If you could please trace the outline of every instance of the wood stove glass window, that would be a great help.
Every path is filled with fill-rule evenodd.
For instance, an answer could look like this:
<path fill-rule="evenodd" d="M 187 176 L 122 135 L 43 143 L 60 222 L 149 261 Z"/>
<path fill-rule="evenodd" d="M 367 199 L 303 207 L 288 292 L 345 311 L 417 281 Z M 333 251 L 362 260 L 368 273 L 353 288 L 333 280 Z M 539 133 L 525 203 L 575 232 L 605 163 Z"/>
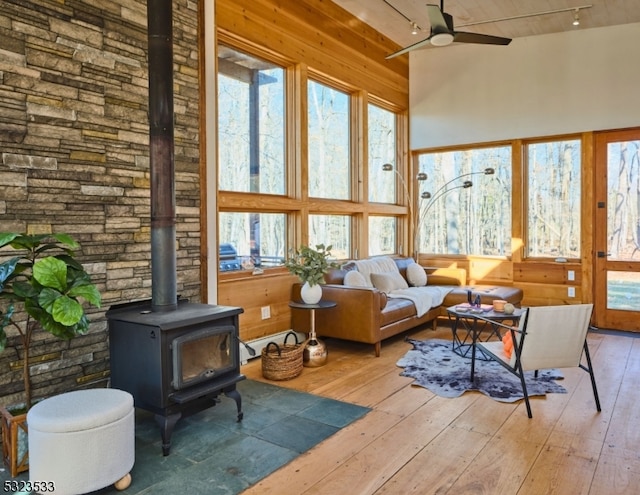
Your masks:
<path fill-rule="evenodd" d="M 235 370 L 238 353 L 233 350 L 234 336 L 234 326 L 220 326 L 212 328 L 204 328 L 175 338 L 172 345 L 173 353 L 173 388 L 180 389 L 205 381 L 213 379 L 226 373 Z"/>

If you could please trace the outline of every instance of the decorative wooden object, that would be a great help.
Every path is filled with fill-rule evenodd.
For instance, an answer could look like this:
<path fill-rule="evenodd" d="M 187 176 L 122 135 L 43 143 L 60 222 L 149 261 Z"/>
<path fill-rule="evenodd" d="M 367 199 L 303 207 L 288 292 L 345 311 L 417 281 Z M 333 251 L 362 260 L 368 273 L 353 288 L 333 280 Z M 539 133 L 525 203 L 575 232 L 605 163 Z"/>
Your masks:
<path fill-rule="evenodd" d="M 9 468 L 11 476 L 15 477 L 18 473 L 29 470 L 28 459 L 28 447 L 26 413 L 15 415 L 8 411 L 4 406 L 0 406 L 0 412 L 2 432 L 2 452 L 4 464 Z"/>

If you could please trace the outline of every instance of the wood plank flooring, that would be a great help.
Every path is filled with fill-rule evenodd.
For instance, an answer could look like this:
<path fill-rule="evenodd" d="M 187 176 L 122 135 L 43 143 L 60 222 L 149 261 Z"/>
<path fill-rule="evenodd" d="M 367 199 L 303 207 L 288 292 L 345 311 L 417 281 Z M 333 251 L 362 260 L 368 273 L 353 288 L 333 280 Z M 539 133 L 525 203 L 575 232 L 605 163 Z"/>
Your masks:
<path fill-rule="evenodd" d="M 554 394 L 532 399 L 533 419 L 528 419 L 523 401 L 513 404 L 499 403 L 479 393 L 469 392 L 456 399 L 440 398 L 422 387 L 412 386 L 412 379 L 399 376 L 401 370 L 394 363 L 412 347 L 403 338 L 451 338 L 449 327 L 441 326 L 435 331 L 425 327 L 383 342 L 381 357 L 375 358 L 372 346 L 331 339 L 325 341 L 329 350 L 328 364 L 318 368 L 305 368 L 301 376 L 278 385 L 370 407 L 371 412 L 247 490 L 244 495 L 361 494 L 404 494 L 607 495 L 640 493 L 640 410 L 638 384 L 640 373 L 640 339 L 623 333 L 590 333 L 589 340 L 602 407 L 601 414 L 596 411 L 588 374 L 580 369 L 564 369 L 566 394 Z M 256 359 L 243 366 L 242 371 L 249 379 L 262 380 L 260 360 Z"/>

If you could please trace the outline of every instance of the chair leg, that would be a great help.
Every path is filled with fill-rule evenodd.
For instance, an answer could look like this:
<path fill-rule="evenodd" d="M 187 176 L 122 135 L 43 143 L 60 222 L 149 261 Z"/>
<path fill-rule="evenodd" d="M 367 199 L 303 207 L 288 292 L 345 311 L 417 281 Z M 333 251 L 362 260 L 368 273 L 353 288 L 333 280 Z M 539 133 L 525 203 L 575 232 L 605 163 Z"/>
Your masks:
<path fill-rule="evenodd" d="M 521 383 L 528 417 L 532 419 L 532 412 L 529 399 L 528 392 L 526 385 L 525 377 L 524 373 L 520 367 L 519 373 L 518 373 Z"/>
<path fill-rule="evenodd" d="M 588 368 L 581 365 L 579 366 L 589 373 L 590 377 L 596 405 L 597 411 L 601 413 L 601 406 L 597 389 L 596 383 L 589 351 L 587 342 L 585 339 L 584 346 L 584 352 L 587 363 Z"/>

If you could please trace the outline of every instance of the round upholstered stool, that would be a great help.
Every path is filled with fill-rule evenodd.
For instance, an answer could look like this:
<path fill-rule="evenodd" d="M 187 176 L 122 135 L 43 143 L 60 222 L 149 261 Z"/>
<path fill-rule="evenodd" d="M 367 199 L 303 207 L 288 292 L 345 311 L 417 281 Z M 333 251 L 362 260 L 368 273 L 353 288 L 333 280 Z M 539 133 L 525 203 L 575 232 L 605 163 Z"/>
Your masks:
<path fill-rule="evenodd" d="M 31 481 L 54 482 L 56 494 L 80 495 L 100 489 L 115 483 L 117 489 L 126 489 L 130 483 L 130 471 L 134 463 L 135 434 L 133 396 L 121 390 L 103 388 L 73 391 L 48 398 L 34 405 L 27 414 L 29 454 L 29 476 Z"/>

